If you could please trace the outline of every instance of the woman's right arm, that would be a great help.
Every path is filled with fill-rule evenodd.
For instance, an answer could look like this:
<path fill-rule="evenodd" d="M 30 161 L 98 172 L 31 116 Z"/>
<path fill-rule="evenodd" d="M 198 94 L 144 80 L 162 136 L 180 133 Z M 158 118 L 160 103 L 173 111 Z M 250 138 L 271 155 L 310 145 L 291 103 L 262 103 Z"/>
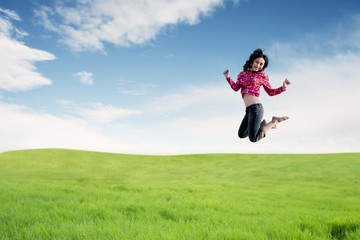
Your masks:
<path fill-rule="evenodd" d="M 236 83 L 232 80 L 230 76 L 230 72 L 229 70 L 225 70 L 224 73 L 223 73 L 226 79 L 230 85 L 231 87 L 234 91 L 238 91 L 241 87 L 239 75 Z"/>

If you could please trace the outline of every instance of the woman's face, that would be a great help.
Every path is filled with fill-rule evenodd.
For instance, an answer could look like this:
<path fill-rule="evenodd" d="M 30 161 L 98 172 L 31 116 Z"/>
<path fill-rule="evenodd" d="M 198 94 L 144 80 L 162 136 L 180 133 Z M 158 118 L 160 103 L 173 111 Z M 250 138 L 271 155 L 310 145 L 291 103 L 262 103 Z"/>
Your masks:
<path fill-rule="evenodd" d="M 260 57 L 258 58 L 256 58 L 253 63 L 252 66 L 251 71 L 254 72 L 261 71 L 263 69 L 265 62 L 264 58 Z"/>

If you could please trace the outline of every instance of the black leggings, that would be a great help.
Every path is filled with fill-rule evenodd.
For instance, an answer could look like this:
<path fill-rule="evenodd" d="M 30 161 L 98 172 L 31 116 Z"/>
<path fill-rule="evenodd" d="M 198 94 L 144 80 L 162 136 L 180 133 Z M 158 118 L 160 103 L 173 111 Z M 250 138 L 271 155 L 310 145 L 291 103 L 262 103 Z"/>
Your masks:
<path fill-rule="evenodd" d="M 265 137 L 265 133 L 264 129 L 260 126 L 263 118 L 263 107 L 261 103 L 257 103 L 249 106 L 246 109 L 246 113 L 243 119 L 239 128 L 238 133 L 239 138 L 244 138 L 249 137 L 250 142 L 256 142 Z"/>

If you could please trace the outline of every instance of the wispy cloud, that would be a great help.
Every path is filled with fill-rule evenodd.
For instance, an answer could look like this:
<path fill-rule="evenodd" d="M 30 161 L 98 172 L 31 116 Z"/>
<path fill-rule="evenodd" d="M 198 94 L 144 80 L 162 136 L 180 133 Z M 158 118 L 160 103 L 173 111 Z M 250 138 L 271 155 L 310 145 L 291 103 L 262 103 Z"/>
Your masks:
<path fill-rule="evenodd" d="M 202 17 L 210 14 L 218 7 L 223 5 L 224 0 L 175 0 L 171 1 L 165 0 L 149 0 L 129 1 L 111 0 L 107 1 L 95 0 L 84 1 L 78 0 L 72 6 L 68 6 L 59 1 L 54 7 L 44 6 L 34 12 L 41 20 L 41 24 L 49 30 L 59 33 L 62 42 L 75 51 L 96 50 L 104 50 L 104 43 L 106 42 L 121 46 L 128 46 L 136 44 L 142 44 L 156 37 L 162 30 L 168 26 L 183 23 L 191 25 L 198 23 Z"/>
<path fill-rule="evenodd" d="M 10 104 L 0 101 L 0 131 L 1 135 L 6 137 L 0 138 L 1 151 L 22 149 L 41 148 L 60 148 L 77 149 L 97 151 L 120 152 L 136 152 L 136 149 L 117 138 L 113 138 L 105 136 L 95 127 L 91 126 L 87 122 L 80 118 L 59 117 L 54 115 L 37 113 L 34 109 L 29 109 L 24 106 L 14 104 Z"/>
<path fill-rule="evenodd" d="M 76 104 L 69 100 L 62 99 L 57 102 L 62 105 L 69 110 L 69 111 L 77 116 L 82 118 L 86 120 L 89 120 L 100 123 L 112 123 L 121 119 L 136 115 L 142 114 L 142 112 L 137 110 L 126 109 L 114 106 L 110 104 L 106 105 L 102 103 L 98 103 Z"/>
<path fill-rule="evenodd" d="M 89 85 L 87 86 L 93 85 L 94 82 L 93 75 L 92 73 L 84 71 L 83 71 L 81 72 L 80 72 L 73 74 L 73 77 L 76 77 L 80 82 L 81 83 L 85 85 Z"/>
<path fill-rule="evenodd" d="M 323 29 L 313 33 L 308 33 L 302 38 L 296 40 L 284 42 L 284 41 L 273 42 L 267 52 L 273 60 L 272 62 L 282 63 L 280 64 L 283 66 L 287 67 L 294 62 L 289 60 L 298 58 L 300 59 L 309 58 L 318 60 L 331 57 L 341 53 L 356 52 L 360 52 L 360 14 L 355 15 L 351 15 L 335 24 L 331 25 L 328 29 Z"/>
<path fill-rule="evenodd" d="M 62 105 L 68 105 L 72 103 L 72 101 L 64 99 L 61 99 L 57 100 L 58 103 Z"/>
<path fill-rule="evenodd" d="M 146 95 L 150 90 L 151 89 L 157 86 L 156 84 L 144 83 L 136 83 L 135 81 L 123 80 L 119 80 L 117 84 L 119 86 L 115 89 L 117 89 L 119 93 L 123 94 L 136 95 Z"/>
<path fill-rule="evenodd" d="M 155 97 L 152 102 L 150 102 L 147 108 L 154 112 L 161 113 L 166 113 L 177 112 L 186 110 L 187 111 L 191 108 L 195 108 L 201 111 L 207 110 L 212 108 L 217 105 L 217 106 L 222 103 L 225 104 L 229 104 L 233 101 L 236 101 L 236 94 L 228 90 L 225 78 L 223 84 L 219 85 L 202 85 L 201 87 L 195 86 L 188 86 L 179 91 L 173 92 L 171 94 Z M 221 77 L 221 74 L 218 75 Z"/>
<path fill-rule="evenodd" d="M 86 108 L 77 107 L 77 114 L 91 120 L 102 123 L 106 123 L 113 122 L 117 120 L 135 115 L 141 114 L 141 112 L 136 110 L 123 109 L 123 108 L 116 107 L 112 105 L 104 105 L 101 103 L 96 103 L 91 106 L 92 107 Z"/>
<path fill-rule="evenodd" d="M 51 84 L 51 80 L 43 76 L 38 72 L 36 70 L 34 63 L 40 61 L 54 60 L 55 56 L 48 52 L 28 47 L 22 42 L 17 39 L 28 35 L 20 29 L 16 28 L 12 22 L 13 20 L 20 21 L 20 17 L 13 11 L 0 8 L 0 84 L 0 88 L 9 91 L 26 91 L 38 87 Z"/>
<path fill-rule="evenodd" d="M 14 11 L 8 9 L 4 9 L 0 8 L 0 13 L 4 14 L 7 17 L 14 20 L 21 21 L 21 19 L 18 14 Z"/>

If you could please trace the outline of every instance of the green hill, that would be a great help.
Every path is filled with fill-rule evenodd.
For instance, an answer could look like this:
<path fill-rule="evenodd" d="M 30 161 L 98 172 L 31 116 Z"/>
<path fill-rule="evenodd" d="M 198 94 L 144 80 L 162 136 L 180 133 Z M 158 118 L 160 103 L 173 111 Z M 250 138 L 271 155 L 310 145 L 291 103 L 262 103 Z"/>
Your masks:
<path fill-rule="evenodd" d="M 272 155 L 240 154 L 213 154 L 170 156 L 142 156 L 53 149 L 6 152 L 0 154 L 0 239 L 7 239 L 263 239 L 360 239 L 360 153 L 339 154 Z"/>

